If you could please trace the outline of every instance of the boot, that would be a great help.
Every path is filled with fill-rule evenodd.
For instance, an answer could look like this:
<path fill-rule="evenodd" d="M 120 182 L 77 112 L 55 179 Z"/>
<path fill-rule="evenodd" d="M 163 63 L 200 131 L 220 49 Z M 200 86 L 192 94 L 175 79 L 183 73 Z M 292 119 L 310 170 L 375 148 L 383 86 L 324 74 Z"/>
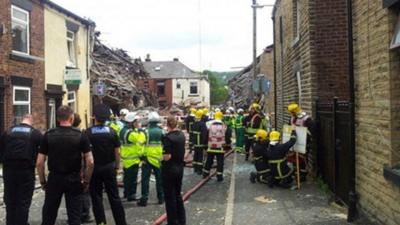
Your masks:
<path fill-rule="evenodd" d="M 256 183 L 256 176 L 257 176 L 255 172 L 251 172 L 250 175 L 250 179 L 251 183 Z"/>
<path fill-rule="evenodd" d="M 223 176 L 221 175 L 217 175 L 217 180 L 218 182 L 222 182 L 223 180 Z"/>
<path fill-rule="evenodd" d="M 147 205 L 147 201 L 143 199 L 142 199 L 138 201 L 137 204 L 138 206 L 142 207 L 146 207 Z"/>

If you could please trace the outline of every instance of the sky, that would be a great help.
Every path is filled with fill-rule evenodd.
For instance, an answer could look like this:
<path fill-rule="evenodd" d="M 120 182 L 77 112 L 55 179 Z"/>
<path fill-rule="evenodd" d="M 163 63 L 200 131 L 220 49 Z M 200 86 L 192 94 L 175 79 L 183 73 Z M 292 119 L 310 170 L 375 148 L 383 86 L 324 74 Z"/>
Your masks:
<path fill-rule="evenodd" d="M 153 61 L 168 61 L 177 58 L 192 69 L 198 71 L 206 69 L 216 71 L 232 71 L 236 67 L 243 67 L 249 65 L 252 60 L 252 51 L 253 45 L 252 34 L 253 30 L 251 0 L 111 0 L 52 0 L 56 3 L 82 17 L 92 19 L 96 24 L 97 30 L 101 32 L 100 39 L 109 47 L 126 49 L 133 58 L 145 58 L 148 53 Z M 272 7 L 265 7 L 257 10 L 257 54 L 260 54 L 265 47 L 273 43 L 273 26 L 271 18 Z M 258 4 L 273 4 L 275 0 L 258 0 Z"/>

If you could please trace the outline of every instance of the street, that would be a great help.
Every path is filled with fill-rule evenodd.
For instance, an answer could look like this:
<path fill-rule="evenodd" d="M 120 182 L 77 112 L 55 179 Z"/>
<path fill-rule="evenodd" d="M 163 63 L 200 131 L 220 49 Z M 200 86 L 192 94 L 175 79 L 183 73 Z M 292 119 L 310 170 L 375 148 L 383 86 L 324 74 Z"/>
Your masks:
<path fill-rule="evenodd" d="M 187 224 L 194 225 L 262 225 L 268 224 L 272 225 L 309 224 L 321 225 L 346 224 L 346 212 L 328 204 L 328 197 L 312 182 L 305 183 L 300 190 L 287 190 L 276 187 L 272 189 L 262 184 L 252 184 L 249 180 L 249 174 L 254 166 L 249 162 L 244 161 L 244 156 L 239 154 L 232 154 L 226 158 L 225 163 L 224 181 L 221 183 L 217 182 L 215 177 L 192 195 L 185 205 L 186 209 Z M 154 181 L 152 179 L 149 204 L 146 208 L 136 206 L 136 202 L 124 202 L 128 224 L 150 225 L 160 216 L 164 213 L 164 205 L 158 205 L 154 188 Z M 44 195 L 43 191 L 39 190 L 35 192 L 30 213 L 30 225 L 39 225 L 41 221 L 41 213 Z M 186 168 L 183 189 L 185 193 L 200 181 L 201 177 L 192 173 L 192 169 Z M 64 202 L 59 210 L 58 225 L 68 224 Z M 106 196 L 104 193 L 108 224 L 114 224 Z M 5 212 L 3 205 L 0 211 L 0 223 L 4 223 Z M 140 194 L 140 184 L 137 190 Z"/>

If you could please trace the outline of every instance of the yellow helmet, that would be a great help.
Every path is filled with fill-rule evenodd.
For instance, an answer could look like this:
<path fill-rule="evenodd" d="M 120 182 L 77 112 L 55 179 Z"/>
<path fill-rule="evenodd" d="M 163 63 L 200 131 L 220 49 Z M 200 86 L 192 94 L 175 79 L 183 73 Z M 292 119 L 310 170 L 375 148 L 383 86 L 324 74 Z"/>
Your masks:
<path fill-rule="evenodd" d="M 218 120 L 222 120 L 224 117 L 223 113 L 219 111 L 220 112 L 216 112 L 214 116 L 215 119 Z"/>
<path fill-rule="evenodd" d="M 205 115 L 209 112 L 208 108 L 204 108 L 202 109 L 204 114 Z"/>
<path fill-rule="evenodd" d="M 202 118 L 204 114 L 203 110 L 199 109 L 201 110 L 198 110 L 196 111 L 195 116 L 197 119 L 201 119 Z"/>
<path fill-rule="evenodd" d="M 298 104 L 294 103 L 290 104 L 288 106 L 288 111 L 293 114 L 298 114 L 302 112 L 302 110 Z"/>
<path fill-rule="evenodd" d="M 196 109 L 194 108 L 190 108 L 190 110 L 191 114 L 195 115 L 196 113 Z"/>
<path fill-rule="evenodd" d="M 266 130 L 260 129 L 258 130 L 257 131 L 255 135 L 255 137 L 258 141 L 259 140 L 263 141 L 267 139 L 268 135 L 268 132 Z"/>
<path fill-rule="evenodd" d="M 261 110 L 261 106 L 259 104 L 255 103 L 254 102 L 251 106 L 251 109 L 253 109 L 258 112 Z"/>
<path fill-rule="evenodd" d="M 270 142 L 271 141 L 279 141 L 280 139 L 280 132 L 276 131 L 272 131 L 269 135 Z"/>

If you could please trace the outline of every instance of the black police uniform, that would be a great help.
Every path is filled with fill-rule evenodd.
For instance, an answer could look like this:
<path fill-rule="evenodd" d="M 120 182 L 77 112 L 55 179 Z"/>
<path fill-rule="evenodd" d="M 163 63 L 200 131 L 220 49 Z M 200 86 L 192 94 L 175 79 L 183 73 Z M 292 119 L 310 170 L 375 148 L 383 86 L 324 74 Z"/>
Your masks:
<path fill-rule="evenodd" d="M 171 154 L 171 159 L 168 161 L 162 161 L 162 182 L 164 191 L 168 225 L 185 225 L 186 223 L 185 209 L 181 193 L 182 187 L 182 181 L 184 169 L 185 141 L 185 135 L 180 131 L 172 131 L 165 135 L 162 140 L 163 146 L 163 154 Z"/>
<path fill-rule="evenodd" d="M 117 133 L 109 127 L 102 125 L 90 127 L 86 132 L 92 145 L 92 151 L 94 159 L 94 169 L 90 184 L 90 190 L 93 208 L 93 211 L 97 224 L 107 224 L 103 203 L 103 187 L 105 188 L 109 201 L 114 219 L 116 225 L 126 225 L 125 213 L 119 195 L 116 175 L 115 148 L 119 148 L 121 146 Z"/>
<path fill-rule="evenodd" d="M 63 195 L 65 196 L 69 225 L 76 225 L 81 224 L 81 219 L 82 199 L 83 187 L 81 181 L 80 171 L 82 166 L 82 154 L 90 153 L 90 144 L 87 136 L 78 129 L 71 127 L 58 127 L 48 131 L 44 136 L 39 152 L 48 156 L 48 167 L 49 171 L 48 180 L 45 189 L 45 200 L 42 212 L 43 222 L 42 220 L 42 225 L 54 225 L 56 220 L 59 206 Z"/>
<path fill-rule="evenodd" d="M 3 164 L 4 196 L 4 200 L 6 207 L 6 225 L 27 225 L 29 214 L 29 210 L 31 203 L 34 189 L 35 177 L 35 165 L 38 149 L 40 145 L 42 136 L 40 132 L 29 125 L 25 124 L 21 124 L 11 128 L 2 135 L 0 145 L 0 158 Z"/>

